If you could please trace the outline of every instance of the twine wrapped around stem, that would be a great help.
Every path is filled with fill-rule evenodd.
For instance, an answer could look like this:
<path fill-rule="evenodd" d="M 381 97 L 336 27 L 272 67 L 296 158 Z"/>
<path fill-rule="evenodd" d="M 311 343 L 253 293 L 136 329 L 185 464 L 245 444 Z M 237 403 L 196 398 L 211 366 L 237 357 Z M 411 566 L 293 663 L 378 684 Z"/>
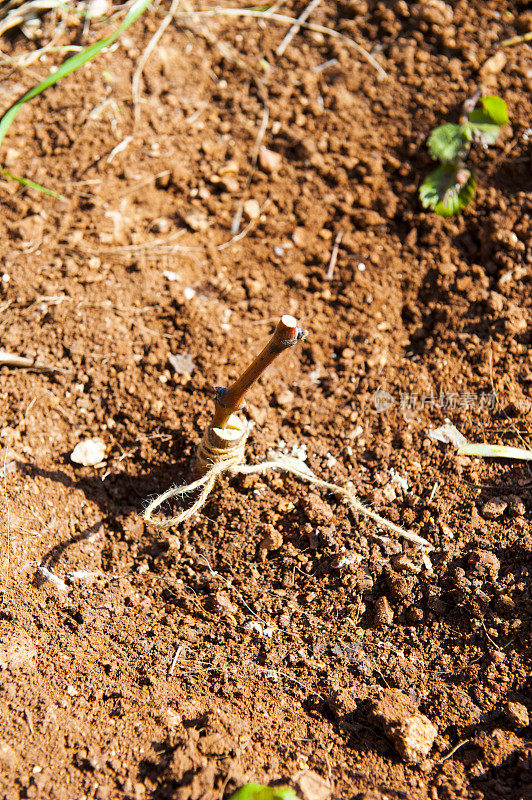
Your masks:
<path fill-rule="evenodd" d="M 205 436 L 198 450 L 202 460 L 207 458 L 210 463 L 208 471 L 191 483 L 181 487 L 172 487 L 152 501 L 145 510 L 143 519 L 153 527 L 164 529 L 176 526 L 189 519 L 204 506 L 218 479 L 226 472 L 230 475 L 243 474 L 260 474 L 272 469 L 288 472 L 319 488 L 328 490 L 344 501 L 354 513 L 359 513 L 365 516 L 403 538 L 425 548 L 432 549 L 432 545 L 425 539 L 389 521 L 366 506 L 348 489 L 338 484 L 328 482 L 319 478 L 300 460 L 287 456 L 283 456 L 256 464 L 244 464 L 244 460 L 246 435 L 229 451 L 211 446 Z M 188 494 L 197 490 L 201 490 L 192 505 L 175 516 L 167 519 L 154 518 L 153 512 L 169 499 L 182 498 Z"/>

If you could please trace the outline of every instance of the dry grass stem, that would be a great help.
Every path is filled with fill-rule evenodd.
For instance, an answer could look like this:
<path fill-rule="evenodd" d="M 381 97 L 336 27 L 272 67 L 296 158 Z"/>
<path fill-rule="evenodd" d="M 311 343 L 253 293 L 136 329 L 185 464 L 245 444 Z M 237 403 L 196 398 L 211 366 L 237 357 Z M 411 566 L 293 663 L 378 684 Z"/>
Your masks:
<path fill-rule="evenodd" d="M 238 9 L 234 8 L 230 9 L 213 8 L 196 11 L 187 11 L 177 12 L 175 16 L 184 17 L 201 17 L 214 16 L 251 17 L 274 21 L 286 25 L 292 25 L 297 22 L 296 18 L 276 13 L 266 14 L 263 12 L 253 9 Z M 323 26 L 307 22 L 303 22 L 298 25 L 304 29 L 309 30 L 343 40 L 346 44 L 359 53 L 377 72 L 381 79 L 387 79 L 388 75 L 375 58 L 356 41 L 336 30 Z"/>
<path fill-rule="evenodd" d="M 180 0 L 173 0 L 170 9 L 146 47 L 139 60 L 132 81 L 132 97 L 134 108 L 134 116 L 135 124 L 138 124 L 140 120 L 140 82 L 144 68 L 150 56 L 156 47 L 165 31 L 170 24 L 180 3 Z"/>
<path fill-rule="evenodd" d="M 276 50 L 276 54 L 278 57 L 282 56 L 294 37 L 295 37 L 301 28 L 302 23 L 304 23 L 316 7 L 320 4 L 322 0 L 312 0 L 297 19 L 297 21 L 289 30 Z"/>

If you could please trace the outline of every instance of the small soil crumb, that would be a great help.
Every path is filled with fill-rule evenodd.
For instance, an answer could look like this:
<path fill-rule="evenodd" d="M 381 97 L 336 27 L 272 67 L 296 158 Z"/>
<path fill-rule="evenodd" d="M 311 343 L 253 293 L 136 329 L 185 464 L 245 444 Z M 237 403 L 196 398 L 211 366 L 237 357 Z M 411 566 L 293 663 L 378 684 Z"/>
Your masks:
<path fill-rule="evenodd" d="M 495 603 L 495 607 L 498 612 L 504 614 L 508 614 L 514 611 L 516 605 L 514 600 L 510 596 L 505 594 L 500 594 L 496 599 Z"/>
<path fill-rule="evenodd" d="M 245 201 L 243 207 L 244 216 L 249 220 L 255 220 L 259 218 L 260 214 L 260 206 L 257 200 L 251 199 Z"/>
<path fill-rule="evenodd" d="M 282 158 L 280 154 L 274 151 L 270 150 L 263 146 L 261 146 L 259 153 L 259 164 L 264 171 L 271 173 L 277 172 L 280 168 L 282 163 Z"/>
<path fill-rule="evenodd" d="M 395 689 L 387 689 L 382 692 L 380 699 L 373 702 L 370 712 L 371 719 L 376 722 L 390 740 L 401 757 L 411 763 L 421 763 L 427 756 L 433 744 L 438 731 L 437 727 L 424 715 L 419 712 L 413 701 L 399 690 Z"/>
<path fill-rule="evenodd" d="M 393 612 L 387 598 L 384 596 L 380 596 L 375 603 L 374 618 L 374 623 L 376 627 L 386 627 L 392 624 L 393 620 Z"/>
<path fill-rule="evenodd" d="M 319 495 L 315 493 L 309 493 L 305 501 L 305 511 L 309 520 L 314 524 L 321 525 L 332 520 L 334 515 L 330 505 Z"/>
<path fill-rule="evenodd" d="M 414 563 L 406 554 L 402 553 L 394 556 L 390 559 L 391 565 L 396 572 L 403 572 L 411 574 L 416 574 L 420 572 L 421 566 Z"/>
<path fill-rule="evenodd" d="M 490 75 L 497 74 L 503 70 L 507 62 L 506 56 L 502 50 L 498 50 L 494 55 L 487 59 L 481 68 L 480 73 L 483 78 Z"/>
<path fill-rule="evenodd" d="M 506 509 L 508 505 L 507 501 L 501 498 L 492 498 L 483 504 L 481 511 L 482 516 L 487 519 L 495 519 L 501 516 Z"/>
<path fill-rule="evenodd" d="M 472 552 L 469 557 L 469 572 L 476 575 L 496 580 L 500 567 L 500 562 L 496 555 L 490 551 L 482 550 L 479 549 Z"/>
<path fill-rule="evenodd" d="M 260 550 L 266 552 L 272 550 L 276 550 L 280 548 L 283 544 L 283 537 L 281 532 L 280 532 L 272 526 L 269 526 L 269 531 L 265 537 L 262 540 L 260 544 Z"/>
<path fill-rule="evenodd" d="M 511 702 L 511 701 L 506 704 L 504 711 L 506 718 L 511 726 L 518 729 L 528 727 L 529 723 L 529 714 L 527 709 L 523 704 L 516 702 Z"/>
<path fill-rule="evenodd" d="M 341 688 L 333 692 L 327 699 L 327 704 L 332 713 L 338 718 L 341 718 L 354 712 L 357 708 L 358 698 L 353 690 Z"/>
<path fill-rule="evenodd" d="M 525 515 L 526 511 L 526 507 L 524 502 L 518 495 L 512 495 L 507 498 L 508 504 L 508 509 L 511 516 L 516 517 L 520 517 Z"/>
<path fill-rule="evenodd" d="M 5 770 L 9 770 L 13 769 L 16 765 L 17 761 L 17 755 L 14 749 L 4 741 L 0 741 L 0 766 Z"/>
<path fill-rule="evenodd" d="M 394 600 L 398 601 L 408 596 L 410 589 L 409 584 L 406 578 L 391 569 L 387 569 L 385 572 L 385 577 L 388 588 L 391 595 Z"/>
<path fill-rule="evenodd" d="M 306 770 L 294 776 L 294 781 L 298 787 L 302 800 L 327 800 L 331 797 L 332 789 L 330 783 L 315 772 L 310 770 Z"/>
<path fill-rule="evenodd" d="M 37 656 L 37 648 L 28 634 L 24 630 L 19 630 L 8 636 L 5 636 L 0 639 L 0 669 L 22 670 L 28 672 L 35 670 L 35 660 Z"/>

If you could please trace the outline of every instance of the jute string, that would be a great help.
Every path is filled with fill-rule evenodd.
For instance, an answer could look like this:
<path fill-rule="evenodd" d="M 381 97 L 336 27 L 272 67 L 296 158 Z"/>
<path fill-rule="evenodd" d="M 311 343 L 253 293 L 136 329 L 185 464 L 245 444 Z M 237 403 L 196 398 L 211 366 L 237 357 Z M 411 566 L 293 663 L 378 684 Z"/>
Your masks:
<path fill-rule="evenodd" d="M 176 526 L 189 519 L 204 506 L 218 479 L 225 473 L 232 475 L 239 474 L 257 474 L 272 470 L 278 470 L 288 472 L 316 487 L 330 491 L 345 502 L 354 513 L 360 513 L 403 538 L 421 546 L 432 549 L 432 545 L 425 539 L 391 522 L 361 503 L 351 490 L 337 484 L 328 482 L 319 478 L 299 460 L 285 455 L 256 464 L 244 464 L 246 435 L 244 430 L 241 438 L 229 448 L 216 447 L 212 443 L 207 429 L 198 448 L 196 456 L 196 467 L 207 470 L 201 477 L 182 487 L 172 487 L 151 501 L 143 515 L 143 519 L 153 527 L 164 529 Z M 153 514 L 165 501 L 175 498 L 183 498 L 188 494 L 202 489 L 192 505 L 173 517 L 165 519 L 154 518 Z"/>

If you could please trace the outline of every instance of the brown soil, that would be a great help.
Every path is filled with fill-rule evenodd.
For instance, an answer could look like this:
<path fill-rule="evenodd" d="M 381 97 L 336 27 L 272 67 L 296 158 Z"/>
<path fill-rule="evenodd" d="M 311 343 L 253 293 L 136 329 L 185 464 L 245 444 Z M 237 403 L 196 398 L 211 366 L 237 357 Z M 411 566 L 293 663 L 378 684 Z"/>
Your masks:
<path fill-rule="evenodd" d="M 167 3 L 146 14 L 123 38 L 120 45 L 24 108 L 2 146 L 8 168 L 66 194 L 65 204 L 6 181 L 0 183 L 2 281 L 0 346 L 62 367 L 59 375 L 0 368 L 2 471 L 0 657 L 0 794 L 6 798 L 222 798 L 247 781 L 274 782 L 310 768 L 331 785 L 333 798 L 531 798 L 532 744 L 523 705 L 532 711 L 531 657 L 532 475 L 525 462 L 490 462 L 462 457 L 426 435 L 448 417 L 469 440 L 530 446 L 531 402 L 530 104 L 531 60 L 527 44 L 504 49 L 505 61 L 488 62 L 502 39 L 528 30 L 527 4 L 477 0 L 376 2 L 322 2 L 311 18 L 356 38 L 372 51 L 389 75 L 386 82 L 343 41 L 304 31 L 278 60 L 274 53 L 287 27 L 255 20 L 218 18 L 170 26 L 146 66 L 138 125 L 132 120 L 131 81 L 137 60 L 165 14 Z M 190 458 L 213 409 L 211 386 L 229 382 L 266 341 L 280 313 L 293 313 L 310 332 L 308 340 L 281 358 L 248 398 L 253 428 L 247 458 L 258 462 L 283 439 L 287 450 L 306 445 L 309 466 L 328 481 L 352 481 L 361 500 L 434 543 L 430 561 L 365 519 L 353 519 L 339 502 L 286 475 L 249 476 L 223 482 L 200 515 L 169 535 L 145 528 L 139 516 L 148 497 L 187 479 Z M 458 118 L 461 103 L 479 84 L 507 100 L 511 121 L 496 146 L 473 156 L 480 178 L 473 208 L 451 222 L 421 211 L 415 192 L 431 165 L 424 142 L 434 125 Z M 409 764 L 394 746 L 395 737 L 375 711 L 385 688 L 399 689 L 399 706 L 437 736 L 426 759 Z M 263 109 L 257 79 L 266 88 L 271 121 L 263 143 L 281 157 L 274 173 L 258 167 L 248 189 L 247 176 Z M 3 108 L 50 69 L 52 57 L 25 70 L 1 66 Z M 107 443 L 107 459 L 101 468 L 75 466 L 69 455 L 79 440 L 98 435 Z M 252 198 L 263 210 L 242 238 L 226 246 L 239 201 Z M 167 358 L 188 352 L 195 365 L 191 375 L 177 375 Z M 337 232 L 344 232 L 332 281 L 324 279 Z M 377 414 L 372 395 L 380 388 L 392 395 L 394 406 Z M 1 47 L 16 56 L 31 46 L 17 34 Z M 280 12 L 298 15 L 305 3 L 284 2 Z M 456 408 L 426 400 L 454 393 Z M 64 591 L 36 567 L 45 567 L 67 584 Z M 126 148 L 109 158 L 116 145 L 132 134 Z M 392 477 L 406 478 L 406 492 Z"/>

